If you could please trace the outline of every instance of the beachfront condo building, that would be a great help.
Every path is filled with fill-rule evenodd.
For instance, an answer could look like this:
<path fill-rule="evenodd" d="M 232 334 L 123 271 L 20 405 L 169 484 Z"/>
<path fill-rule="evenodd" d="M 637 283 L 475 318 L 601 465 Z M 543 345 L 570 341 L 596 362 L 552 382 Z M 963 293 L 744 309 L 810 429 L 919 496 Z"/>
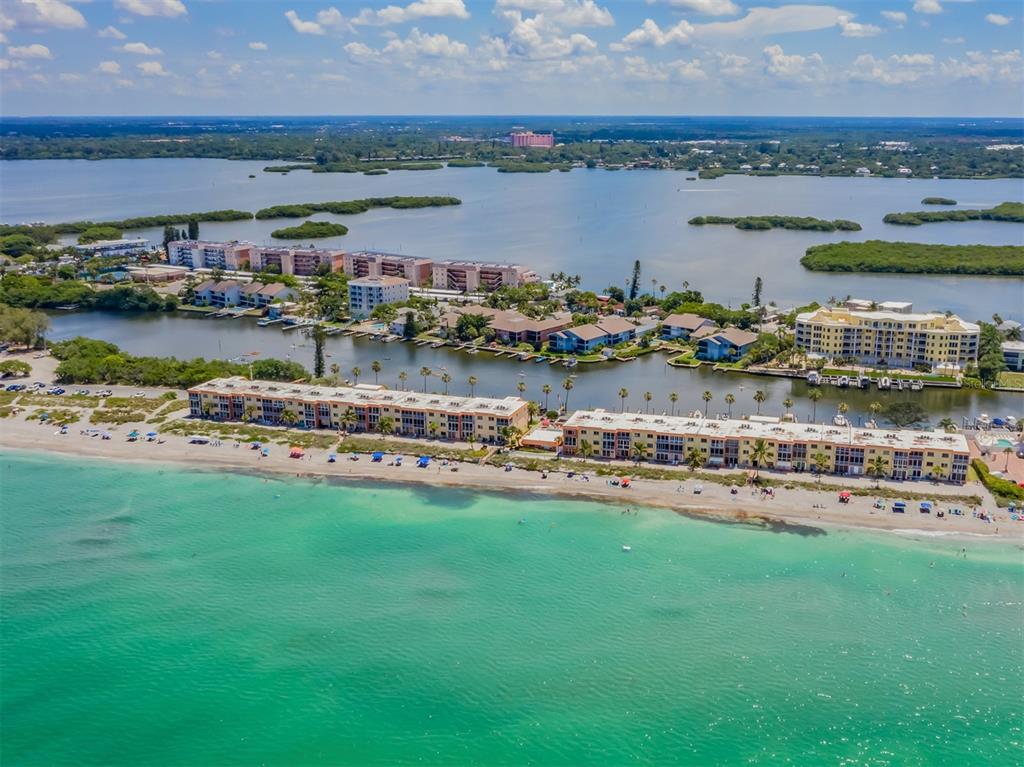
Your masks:
<path fill-rule="evenodd" d="M 853 476 L 866 475 L 871 462 L 880 456 L 886 464 L 885 476 L 896 480 L 938 479 L 962 484 L 966 481 L 969 453 L 966 438 L 959 434 L 905 430 L 869 429 L 783 422 L 771 417 L 719 420 L 695 417 L 607 412 L 603 410 L 574 412 L 563 426 L 563 453 L 573 455 L 585 452 L 601 458 L 631 460 L 640 455 L 659 462 L 674 464 L 688 463 L 691 450 L 699 451 L 703 465 L 724 468 L 754 468 L 754 445 L 763 439 L 769 451 L 760 468 L 790 471 L 815 471 L 820 453 L 825 473 Z M 589 450 L 581 448 L 588 442 Z"/>
<path fill-rule="evenodd" d="M 331 272 L 339 272 L 343 267 L 345 253 L 341 250 L 309 248 L 264 247 L 255 248 L 250 261 L 250 270 L 255 271 L 263 271 L 269 267 L 283 275 L 310 276 L 316 274 L 324 268 Z"/>
<path fill-rule="evenodd" d="M 980 332 L 979 326 L 952 315 L 937 313 L 907 313 L 896 311 L 859 311 L 842 308 L 822 308 L 797 315 L 795 342 L 798 349 L 832 359 L 841 358 L 866 364 L 905 368 L 921 365 L 930 367 L 962 366 L 977 362 Z"/>
<path fill-rule="evenodd" d="M 365 319 L 370 316 L 377 306 L 396 303 L 408 300 L 409 296 L 409 280 L 400 277 L 382 276 L 364 277 L 350 280 L 348 284 L 350 315 L 356 319 Z"/>
<path fill-rule="evenodd" d="M 432 269 L 433 288 L 462 292 L 493 291 L 501 287 L 520 287 L 528 283 L 540 282 L 540 278 L 536 273 L 521 265 L 467 261 L 435 262 Z"/>
<path fill-rule="evenodd" d="M 74 245 L 75 253 L 83 258 L 104 257 L 133 257 L 143 255 L 152 249 L 149 240 L 142 238 L 130 238 L 126 239 L 101 240 L 89 243 Z"/>
<path fill-rule="evenodd" d="M 234 271 L 248 268 L 255 248 L 251 243 L 239 242 L 209 242 L 190 240 L 169 242 L 167 248 L 169 264 L 177 266 L 184 266 L 190 269 L 218 269 Z"/>
<path fill-rule="evenodd" d="M 512 146 L 518 148 L 550 148 L 554 147 L 555 141 L 553 134 L 536 134 L 531 131 L 518 131 L 510 133 L 510 138 Z"/>
<path fill-rule="evenodd" d="M 343 264 L 344 272 L 351 277 L 376 277 L 380 276 L 401 277 L 407 279 L 412 286 L 418 287 L 429 282 L 434 262 L 430 258 L 425 258 L 369 251 L 357 251 L 344 254 Z"/>
<path fill-rule="evenodd" d="M 440 438 L 463 441 L 470 437 L 481 443 L 503 443 L 508 426 L 526 432 L 529 424 L 528 401 L 517 397 L 502 398 L 466 397 L 392 390 L 379 385 L 361 384 L 349 387 L 252 381 L 239 377 L 212 380 L 189 389 L 190 414 L 194 417 L 206 417 L 228 421 L 255 421 L 271 424 L 296 424 L 306 428 L 378 432 L 384 427 L 397 435 L 412 437 L 436 436 Z"/>

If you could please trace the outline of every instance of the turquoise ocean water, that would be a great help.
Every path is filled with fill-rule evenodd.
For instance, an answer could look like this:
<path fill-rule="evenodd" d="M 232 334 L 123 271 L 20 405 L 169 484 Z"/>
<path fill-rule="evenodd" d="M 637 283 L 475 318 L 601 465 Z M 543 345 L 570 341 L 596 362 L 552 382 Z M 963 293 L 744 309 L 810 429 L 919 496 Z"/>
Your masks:
<path fill-rule="evenodd" d="M 655 509 L 624 517 L 616 507 L 535 497 L 275 479 L 9 453 L 0 455 L 0 633 L 0 757 L 4 765 L 377 765 L 404 764 L 554 765 L 1008 765 L 1021 763 L 1024 673 L 1024 565 L 1019 547 L 967 543 L 915 542 L 877 533 L 782 534 L 693 520 Z"/>

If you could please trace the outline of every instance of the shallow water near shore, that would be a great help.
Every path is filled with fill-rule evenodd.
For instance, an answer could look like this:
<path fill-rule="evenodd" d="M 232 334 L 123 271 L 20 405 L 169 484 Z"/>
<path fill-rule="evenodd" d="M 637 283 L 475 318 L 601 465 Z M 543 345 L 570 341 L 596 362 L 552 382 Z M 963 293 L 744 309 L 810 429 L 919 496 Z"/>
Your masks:
<path fill-rule="evenodd" d="M 817 536 L 783 535 L 644 509 L 634 516 L 613 505 L 445 489 L 281 479 L 5 452 L 0 455 L 0 593 L 3 603 L 0 709 L 4 724 L 0 756 L 9 764 L 616 764 L 1017 764 L 1023 747 L 1019 692 L 1024 686 L 1024 556 L 1018 546 L 904 539 L 893 534 L 833 532 Z"/>

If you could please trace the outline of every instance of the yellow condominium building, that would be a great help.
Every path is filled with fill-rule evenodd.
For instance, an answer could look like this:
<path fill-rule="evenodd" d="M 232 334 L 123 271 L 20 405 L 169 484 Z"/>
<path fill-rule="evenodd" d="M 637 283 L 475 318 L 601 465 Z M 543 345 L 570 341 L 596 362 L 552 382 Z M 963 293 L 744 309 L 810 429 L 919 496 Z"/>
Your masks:
<path fill-rule="evenodd" d="M 977 361 L 980 332 L 979 326 L 952 315 L 937 313 L 904 313 L 893 311 L 859 311 L 842 308 L 823 308 L 797 315 L 795 342 L 797 347 L 807 352 L 833 358 L 839 357 L 867 364 L 883 364 L 892 367 L 955 365 L 963 366 Z"/>
<path fill-rule="evenodd" d="M 966 481 L 969 453 L 966 438 L 958 434 L 905 430 L 866 429 L 828 425 L 790 423 L 767 417 L 721 420 L 694 417 L 616 413 L 597 410 L 575 412 L 563 426 L 563 454 L 586 453 L 610 459 L 644 458 L 672 464 L 688 462 L 691 450 L 699 451 L 703 465 L 727 468 L 753 467 L 753 446 L 762 439 L 770 450 L 761 467 L 795 471 L 817 471 L 817 454 L 824 456 L 824 471 L 841 475 L 864 475 L 875 458 L 881 457 L 886 465 L 884 476 L 902 480 L 935 478 L 962 484 Z"/>
<path fill-rule="evenodd" d="M 294 424 L 310 428 L 334 429 L 345 428 L 351 431 L 380 431 L 381 418 L 389 418 L 393 434 L 414 437 L 434 436 L 456 440 L 465 440 L 471 435 L 476 441 L 484 443 L 502 442 L 505 427 L 514 427 L 525 433 L 529 424 L 528 402 L 518 397 L 495 398 L 454 396 L 390 390 L 382 386 L 361 384 L 349 387 L 254 381 L 239 377 L 212 380 L 189 389 L 190 412 L 193 417 L 206 417 L 221 420 L 247 420 L 272 424 Z"/>

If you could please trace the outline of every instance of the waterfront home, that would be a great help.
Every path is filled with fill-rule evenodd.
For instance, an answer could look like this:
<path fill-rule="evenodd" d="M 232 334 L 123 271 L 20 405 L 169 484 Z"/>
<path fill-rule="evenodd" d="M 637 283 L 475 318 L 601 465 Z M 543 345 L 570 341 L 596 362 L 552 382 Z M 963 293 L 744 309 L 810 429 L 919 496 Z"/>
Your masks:
<path fill-rule="evenodd" d="M 550 347 L 556 351 L 583 354 L 590 353 L 600 347 L 617 345 L 635 339 L 637 335 L 637 326 L 621 317 L 610 316 L 601 318 L 596 324 L 586 324 L 568 328 L 551 334 L 549 341 Z"/>
<path fill-rule="evenodd" d="M 255 303 L 255 308 L 264 308 L 275 302 L 287 302 L 296 300 L 299 296 L 297 291 L 281 283 L 271 283 L 261 287 L 254 295 Z"/>
<path fill-rule="evenodd" d="M 331 272 L 342 271 L 345 254 L 343 250 L 331 249 L 272 246 L 255 248 L 251 255 L 250 266 L 251 271 L 262 271 L 268 268 L 276 269 L 281 275 L 311 276 L 324 269 Z"/>
<path fill-rule="evenodd" d="M 224 280 L 220 281 L 206 280 L 194 289 L 194 304 L 201 306 L 213 306 L 221 308 L 238 305 L 241 298 L 241 284 L 234 280 Z"/>
<path fill-rule="evenodd" d="M 705 335 L 698 341 L 696 357 L 702 360 L 716 362 L 720 361 L 733 362 L 741 358 L 756 341 L 759 336 L 755 333 L 735 328 L 729 328 Z"/>
<path fill-rule="evenodd" d="M 1010 371 L 1019 372 L 1024 372 L 1024 341 L 1007 341 L 1001 344 L 1001 349 L 1005 363 Z"/>
<path fill-rule="evenodd" d="M 397 310 L 396 318 L 390 324 L 389 329 L 392 334 L 401 336 L 404 335 L 407 319 L 410 315 L 414 321 L 417 317 L 417 311 L 410 307 L 402 307 Z"/>
<path fill-rule="evenodd" d="M 358 278 L 348 282 L 349 304 L 350 315 L 356 319 L 365 319 L 370 316 L 377 306 L 402 302 L 408 300 L 410 283 L 408 279 L 390 276 L 379 276 Z"/>
<path fill-rule="evenodd" d="M 169 265 L 182 266 L 192 269 L 207 268 L 234 271 L 247 268 L 255 249 L 251 243 L 239 242 L 209 242 L 190 240 L 168 242 L 167 249 Z"/>
<path fill-rule="evenodd" d="M 908 313 L 897 303 L 897 309 L 866 311 L 825 307 L 796 315 L 795 345 L 800 350 L 829 358 L 840 357 L 866 364 L 883 364 L 893 367 L 909 368 L 915 365 L 924 365 L 930 368 L 953 365 L 964 366 L 977 361 L 981 327 L 955 316 L 938 313 Z"/>
<path fill-rule="evenodd" d="M 76 254 L 85 259 L 96 257 L 132 257 L 142 255 L 151 249 L 149 241 L 142 238 L 130 238 L 125 239 L 101 240 L 84 244 L 78 244 L 74 246 Z"/>
<path fill-rule="evenodd" d="M 189 406 L 191 416 L 237 421 L 248 420 L 272 424 L 293 423 L 306 428 L 379 432 L 382 419 L 388 419 L 394 434 L 413 437 L 435 436 L 453 440 L 465 440 L 470 437 L 481 443 L 504 443 L 507 427 L 513 427 L 525 433 L 529 425 L 528 401 L 518 397 L 492 398 L 459 396 L 390 390 L 381 385 L 363 384 L 348 387 L 256 381 L 233 377 L 212 380 L 189 389 Z"/>
<path fill-rule="evenodd" d="M 433 287 L 457 291 L 463 293 L 481 291 L 493 291 L 501 287 L 521 287 L 525 284 L 539 282 L 540 278 L 535 272 L 521 265 L 485 262 L 463 261 L 436 262 L 432 268 Z"/>
<path fill-rule="evenodd" d="M 695 417 L 607 412 L 603 410 L 579 411 L 574 412 L 563 425 L 563 454 L 576 455 L 584 441 L 589 443 L 596 457 L 625 460 L 634 458 L 637 444 L 642 446 L 644 454 L 655 461 L 676 464 L 686 462 L 692 449 L 699 453 L 703 465 L 728 468 L 754 468 L 755 445 L 762 440 L 768 449 L 759 467 L 788 471 L 807 471 L 815 469 L 815 455 L 824 455 L 824 471 L 839 475 L 858 476 L 866 474 L 873 459 L 881 457 L 886 464 L 885 477 L 900 480 L 938 479 L 962 484 L 966 481 L 969 451 L 964 435 L 933 431 L 870 429 L 784 422 L 772 417 L 718 420 Z"/>
<path fill-rule="evenodd" d="M 489 325 L 495 332 L 496 338 L 505 343 L 512 344 L 526 343 L 538 348 L 551 337 L 551 335 L 570 326 L 572 322 L 572 314 L 567 312 L 560 312 L 549 318 L 541 319 L 534 319 L 526 316 L 516 311 L 499 311 L 492 318 Z"/>
<path fill-rule="evenodd" d="M 414 288 L 430 282 L 434 262 L 428 258 L 417 257 L 371 251 L 357 251 L 344 254 L 343 263 L 344 274 L 354 278 L 387 276 L 406 278 Z"/>
<path fill-rule="evenodd" d="M 664 319 L 662 325 L 662 337 L 669 340 L 679 339 L 688 340 L 693 332 L 703 327 L 715 327 L 715 323 L 711 320 L 692 313 L 681 313 L 679 314 L 671 314 Z"/>

